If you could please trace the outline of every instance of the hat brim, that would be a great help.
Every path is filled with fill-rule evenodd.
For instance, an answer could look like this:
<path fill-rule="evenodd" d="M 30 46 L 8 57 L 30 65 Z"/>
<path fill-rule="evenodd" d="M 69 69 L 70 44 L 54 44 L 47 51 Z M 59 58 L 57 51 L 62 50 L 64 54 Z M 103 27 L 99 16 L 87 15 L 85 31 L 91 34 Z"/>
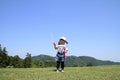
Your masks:
<path fill-rule="evenodd" d="M 66 43 L 67 44 L 68 44 L 67 40 Z"/>
<path fill-rule="evenodd" d="M 68 43 L 66 40 L 62 39 L 59 40 L 64 40 L 67 45 Z"/>

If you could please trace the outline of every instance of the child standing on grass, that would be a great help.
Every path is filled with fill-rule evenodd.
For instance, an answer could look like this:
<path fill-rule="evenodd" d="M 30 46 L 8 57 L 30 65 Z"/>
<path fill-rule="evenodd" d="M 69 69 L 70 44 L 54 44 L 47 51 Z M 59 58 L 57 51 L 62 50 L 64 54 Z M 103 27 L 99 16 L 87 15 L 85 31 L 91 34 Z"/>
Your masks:
<path fill-rule="evenodd" d="M 67 51 L 68 51 L 66 47 L 65 43 L 68 44 L 68 43 L 65 37 L 61 37 L 59 40 L 57 47 L 55 42 L 54 44 L 54 48 L 57 50 L 56 59 L 56 72 L 59 72 L 59 68 L 61 64 L 61 72 L 64 72 L 64 64 L 66 56 Z"/>

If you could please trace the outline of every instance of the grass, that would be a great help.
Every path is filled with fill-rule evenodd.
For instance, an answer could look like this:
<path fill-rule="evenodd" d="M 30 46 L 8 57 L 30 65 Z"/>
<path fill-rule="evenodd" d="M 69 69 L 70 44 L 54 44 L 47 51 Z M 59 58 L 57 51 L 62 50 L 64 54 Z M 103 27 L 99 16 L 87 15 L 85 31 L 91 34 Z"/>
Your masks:
<path fill-rule="evenodd" d="M 105 66 L 89 67 L 65 67 L 65 71 L 64 73 L 58 72 L 60 73 L 56 73 L 54 70 L 54 68 L 1 68 L 0 71 L 0 80 L 120 80 L 120 66 L 116 66 L 118 65 L 114 66 Z"/>

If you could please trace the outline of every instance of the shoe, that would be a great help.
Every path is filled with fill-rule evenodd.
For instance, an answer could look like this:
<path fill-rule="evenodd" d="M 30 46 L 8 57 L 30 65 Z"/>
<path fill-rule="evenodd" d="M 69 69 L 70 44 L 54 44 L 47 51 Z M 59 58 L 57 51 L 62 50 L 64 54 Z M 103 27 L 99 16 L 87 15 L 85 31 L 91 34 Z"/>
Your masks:
<path fill-rule="evenodd" d="M 56 72 L 59 72 L 59 70 L 56 70 Z"/>
<path fill-rule="evenodd" d="M 61 72 L 64 72 L 64 70 L 61 70 Z"/>

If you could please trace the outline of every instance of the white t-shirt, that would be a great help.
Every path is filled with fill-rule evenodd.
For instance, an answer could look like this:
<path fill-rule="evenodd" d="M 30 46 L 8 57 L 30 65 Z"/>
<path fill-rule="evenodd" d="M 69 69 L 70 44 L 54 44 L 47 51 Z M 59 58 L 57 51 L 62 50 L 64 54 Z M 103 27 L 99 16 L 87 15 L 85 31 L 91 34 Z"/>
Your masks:
<path fill-rule="evenodd" d="M 67 45 L 59 45 L 57 46 L 57 50 L 59 53 L 63 53 L 68 51 L 67 47 L 65 46 Z"/>

